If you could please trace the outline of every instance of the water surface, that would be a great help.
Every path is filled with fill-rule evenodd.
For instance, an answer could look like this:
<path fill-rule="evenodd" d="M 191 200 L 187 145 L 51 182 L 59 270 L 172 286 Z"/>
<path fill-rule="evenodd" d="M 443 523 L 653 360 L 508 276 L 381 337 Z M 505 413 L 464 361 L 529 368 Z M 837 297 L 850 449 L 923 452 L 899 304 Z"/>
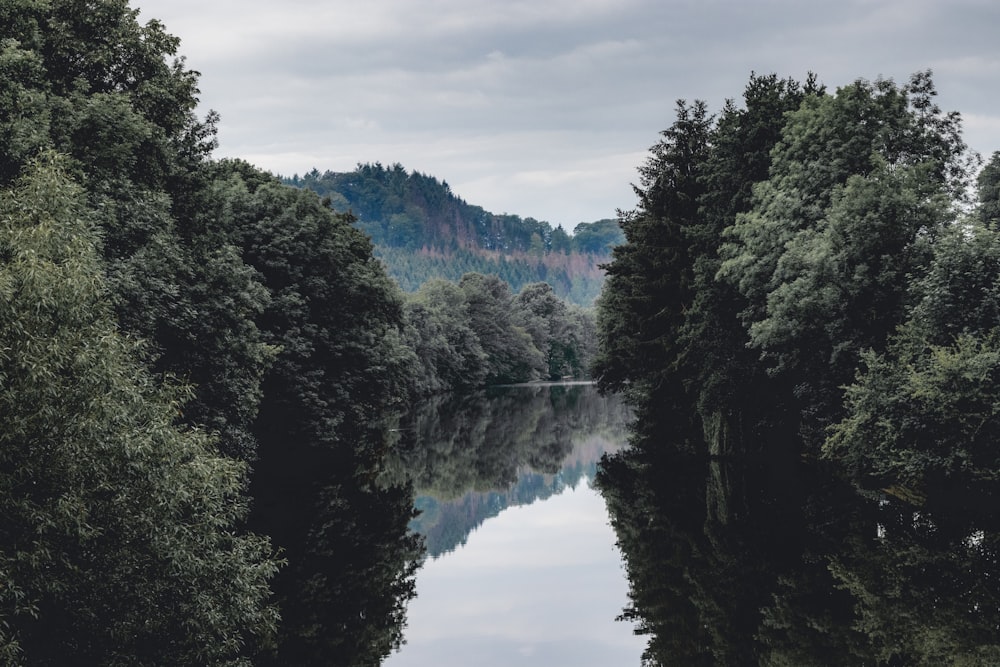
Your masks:
<path fill-rule="evenodd" d="M 601 454 L 622 448 L 628 414 L 617 400 L 600 397 L 592 386 L 511 387 L 462 406 L 438 406 L 438 416 L 417 429 L 429 439 L 409 446 L 415 460 L 430 460 L 415 450 L 456 450 L 466 463 L 460 471 L 441 458 L 417 474 L 425 488 L 418 488 L 416 506 L 424 511 L 410 526 L 427 536 L 429 556 L 416 575 L 417 596 L 408 606 L 404 646 L 383 663 L 389 667 L 468 665 L 639 665 L 645 641 L 632 633 L 632 624 L 615 620 L 628 601 L 628 584 L 604 501 L 590 483 Z M 467 435 L 457 442 L 452 439 L 455 428 Z"/>

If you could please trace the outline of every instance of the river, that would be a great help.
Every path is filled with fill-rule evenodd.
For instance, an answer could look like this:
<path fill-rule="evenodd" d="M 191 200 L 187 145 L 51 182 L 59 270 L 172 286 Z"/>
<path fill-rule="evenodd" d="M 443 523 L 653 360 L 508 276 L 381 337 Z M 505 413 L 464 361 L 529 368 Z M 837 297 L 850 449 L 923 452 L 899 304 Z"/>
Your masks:
<path fill-rule="evenodd" d="M 289 562 L 276 581 L 283 612 L 281 634 L 257 665 L 386 665 L 392 667 L 491 665 L 768 665 L 790 667 L 834 665 L 1000 665 L 1000 493 L 983 495 L 976 504 L 915 506 L 884 492 L 862 492 L 818 463 L 787 456 L 720 459 L 695 456 L 674 425 L 644 422 L 630 434 L 631 413 L 616 397 L 601 397 L 591 385 L 503 387 L 462 397 L 431 399 L 392 424 L 380 424 L 370 436 L 379 458 L 343 466 L 338 452 L 314 466 L 288 465 L 280 492 L 256 500 L 285 521 L 275 539 Z M 777 453 L 797 448 L 768 442 Z"/>
<path fill-rule="evenodd" d="M 628 581 L 603 499 L 591 484 L 601 455 L 617 451 L 624 445 L 628 412 L 616 398 L 600 397 L 592 386 L 576 384 L 506 387 L 463 399 L 433 402 L 408 421 L 409 439 L 401 448 L 417 483 L 415 506 L 420 512 L 409 527 L 424 538 L 428 556 L 416 574 L 416 597 L 408 604 L 404 646 L 385 661 L 387 667 L 538 665 L 639 665 L 645 641 L 633 633 L 632 623 L 615 621 L 628 601 Z"/>

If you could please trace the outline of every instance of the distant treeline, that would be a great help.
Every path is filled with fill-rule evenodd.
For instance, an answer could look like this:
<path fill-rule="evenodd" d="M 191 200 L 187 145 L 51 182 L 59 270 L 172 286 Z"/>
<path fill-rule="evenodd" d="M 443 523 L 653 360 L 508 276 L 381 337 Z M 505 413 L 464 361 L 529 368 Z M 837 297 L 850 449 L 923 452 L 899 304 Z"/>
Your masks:
<path fill-rule="evenodd" d="M 611 248 L 625 240 L 617 221 L 611 219 L 578 223 L 570 236 L 562 227 L 515 215 L 490 213 L 455 196 L 446 182 L 415 172 L 407 172 L 402 165 L 361 164 L 352 172 L 342 173 L 314 171 L 284 179 L 287 184 L 312 190 L 324 198 L 334 210 L 356 216 L 355 225 L 370 236 L 390 275 L 407 291 L 413 291 L 429 279 L 438 277 L 456 281 L 466 272 L 500 275 L 516 292 L 531 282 L 549 282 L 559 296 L 581 305 L 591 305 L 599 293 L 604 278 L 598 264 L 608 259 Z"/>
<path fill-rule="evenodd" d="M 558 299 L 547 283 L 532 283 L 515 295 L 500 277 L 471 273 L 465 275 L 457 284 L 438 279 L 428 281 L 415 293 L 405 298 L 403 342 L 414 355 L 411 394 L 422 395 L 508 383 L 587 377 L 596 346 L 596 327 L 592 313 Z"/>

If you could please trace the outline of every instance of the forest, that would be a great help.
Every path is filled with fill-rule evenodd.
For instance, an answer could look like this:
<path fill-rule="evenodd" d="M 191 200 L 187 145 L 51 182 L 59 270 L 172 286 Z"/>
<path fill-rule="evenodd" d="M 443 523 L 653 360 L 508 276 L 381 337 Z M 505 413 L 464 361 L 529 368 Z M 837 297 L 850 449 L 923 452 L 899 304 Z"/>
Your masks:
<path fill-rule="evenodd" d="M 0 664 L 245 665 L 376 664 L 401 643 L 403 619 L 424 545 L 406 530 L 414 512 L 412 482 L 387 471 L 396 415 L 419 398 L 507 383 L 594 376 L 604 391 L 623 393 L 639 413 L 633 445 L 643 458 L 679 453 L 729 457 L 772 457 L 827 465 L 854 485 L 930 511 L 945 505 L 991 506 L 1000 466 L 993 438 L 1000 423 L 1000 152 L 983 164 L 962 142 L 960 115 L 937 108 L 931 72 L 917 72 L 905 83 L 859 80 L 830 92 L 817 82 L 752 75 L 742 98 L 711 115 L 705 102 L 683 103 L 639 170 L 638 205 L 619 220 L 580 224 L 572 237 L 539 221 L 485 213 L 453 197 L 446 184 L 395 166 L 361 165 L 354 174 L 309 174 L 286 181 L 238 159 L 215 160 L 217 114 L 198 117 L 198 76 L 178 53 L 179 41 L 157 20 L 142 25 L 126 0 L 3 0 L 0 11 L 0 431 Z M 647 476 L 653 467 L 618 457 L 602 468 L 605 482 Z M 644 506 L 611 496 L 623 530 L 651 518 Z M 859 586 L 866 551 L 850 552 L 840 582 Z M 460 258 L 461 274 L 428 280 L 433 262 Z M 561 297 L 586 304 L 602 279 L 601 260 L 607 273 L 595 315 Z M 446 235 L 426 213 L 436 205 L 457 221 Z M 658 528 L 690 538 L 660 504 Z M 789 599 L 775 601 L 773 629 L 781 626 Z M 402 288 L 390 273 L 410 260 Z M 642 425 L 669 422 L 669 435 Z"/>
<path fill-rule="evenodd" d="M 178 54 L 179 41 L 156 20 L 141 25 L 126 0 L 9 0 L 0 9 L 0 407 L 0 664 L 30 665 L 375 664 L 401 642 L 403 614 L 423 547 L 406 529 L 413 512 L 411 485 L 383 480 L 392 414 L 425 395 L 498 383 L 585 376 L 594 353 L 595 326 L 591 312 L 564 303 L 545 282 L 528 282 L 515 292 L 498 276 L 470 272 L 452 281 L 430 280 L 409 296 L 391 279 L 353 215 L 336 212 L 314 192 L 291 186 L 241 160 L 214 160 L 217 115 L 197 116 L 198 77 Z"/>
<path fill-rule="evenodd" d="M 931 71 L 921 71 L 904 82 L 857 80 L 829 92 L 811 76 L 803 82 L 753 74 L 740 102 L 728 101 L 713 115 L 705 102 L 677 102 L 674 123 L 662 133 L 639 170 L 638 205 L 620 219 L 627 241 L 615 248 L 598 308 L 597 383 L 607 392 L 620 392 L 637 410 L 628 448 L 602 459 L 597 476 L 626 565 L 631 590 L 622 618 L 648 637 L 642 665 L 842 665 L 996 665 L 1000 660 L 996 631 L 1000 610 L 995 578 L 1000 539 L 996 498 L 1000 476 L 1000 227 L 1000 151 L 984 162 L 964 145 L 960 114 L 939 109 Z"/>
<path fill-rule="evenodd" d="M 354 224 L 372 238 L 376 255 L 385 263 L 388 273 L 406 292 L 414 292 L 430 278 L 443 278 L 456 282 L 467 272 L 498 275 L 516 291 L 533 282 L 547 282 L 558 296 L 580 306 L 592 307 L 605 278 L 600 266 L 609 259 L 611 248 L 625 240 L 617 221 L 610 219 L 578 223 L 570 236 L 562 227 L 512 214 L 492 214 L 457 197 L 447 183 L 417 172 L 408 172 L 398 163 L 387 168 L 379 164 L 361 164 L 351 173 L 320 172 L 315 169 L 305 175 L 282 179 L 287 184 L 311 190 L 323 197 L 334 210 L 355 216 Z"/>
<path fill-rule="evenodd" d="M 661 135 L 640 171 L 639 205 L 620 220 L 628 242 L 615 248 L 598 309 L 599 354 L 594 373 L 605 391 L 623 390 L 643 411 L 674 414 L 673 450 L 717 456 L 788 455 L 827 462 L 864 489 L 886 489 L 915 503 L 956 503 L 958 494 L 985 493 L 1000 477 L 1000 459 L 992 438 L 1000 423 L 1000 348 L 998 344 L 1000 269 L 1000 151 L 985 164 L 962 141 L 960 114 L 939 109 L 931 71 L 922 71 L 901 85 L 889 80 L 857 80 L 830 93 L 812 75 L 804 82 L 754 74 L 745 88 L 742 107 L 731 100 L 714 116 L 703 101 L 677 103 L 675 122 Z"/>

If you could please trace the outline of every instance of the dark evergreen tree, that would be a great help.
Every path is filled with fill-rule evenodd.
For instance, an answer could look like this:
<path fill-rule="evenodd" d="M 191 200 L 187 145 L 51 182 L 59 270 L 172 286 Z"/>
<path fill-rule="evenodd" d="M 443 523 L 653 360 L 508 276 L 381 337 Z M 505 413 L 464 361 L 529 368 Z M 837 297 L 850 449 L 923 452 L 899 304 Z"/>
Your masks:
<path fill-rule="evenodd" d="M 727 102 L 714 129 L 709 153 L 700 173 L 704 189 L 697 221 L 685 230 L 685 240 L 691 245 L 693 258 L 692 300 L 677 334 L 680 346 L 678 371 L 695 397 L 710 451 L 714 453 L 745 452 L 748 443 L 768 441 L 767 433 L 781 430 L 780 424 L 789 420 L 788 407 L 781 404 L 782 388 L 764 373 L 756 351 L 747 348 L 747 333 L 738 315 L 747 307 L 744 297 L 730 285 L 715 279 L 721 264 L 719 249 L 723 240 L 723 230 L 751 208 L 753 184 L 766 180 L 770 169 L 772 148 L 779 142 L 786 114 L 798 108 L 805 96 L 821 93 L 811 76 L 803 88 L 791 79 L 783 80 L 774 75 L 752 75 L 743 95 L 744 107 Z"/>
<path fill-rule="evenodd" d="M 977 180 L 978 190 L 978 199 L 979 215 L 982 222 L 995 227 L 1000 223 L 1000 150 L 993 153 L 992 157 L 980 173 Z"/>
<path fill-rule="evenodd" d="M 703 101 L 690 105 L 682 101 L 677 103 L 677 119 L 651 150 L 651 155 L 640 169 L 641 186 L 634 187 L 640 203 L 636 210 L 623 215 L 619 221 L 628 242 L 614 249 L 612 262 L 606 266 L 608 276 L 598 307 L 598 332 L 600 348 L 594 367 L 594 375 L 602 389 L 614 391 L 628 388 L 634 397 L 657 404 L 655 409 L 676 409 L 680 419 L 692 421 L 693 403 L 682 380 L 676 372 L 680 354 L 678 333 L 693 299 L 694 258 L 686 231 L 698 222 L 700 198 L 704 192 L 702 169 L 708 154 L 712 120 Z"/>

